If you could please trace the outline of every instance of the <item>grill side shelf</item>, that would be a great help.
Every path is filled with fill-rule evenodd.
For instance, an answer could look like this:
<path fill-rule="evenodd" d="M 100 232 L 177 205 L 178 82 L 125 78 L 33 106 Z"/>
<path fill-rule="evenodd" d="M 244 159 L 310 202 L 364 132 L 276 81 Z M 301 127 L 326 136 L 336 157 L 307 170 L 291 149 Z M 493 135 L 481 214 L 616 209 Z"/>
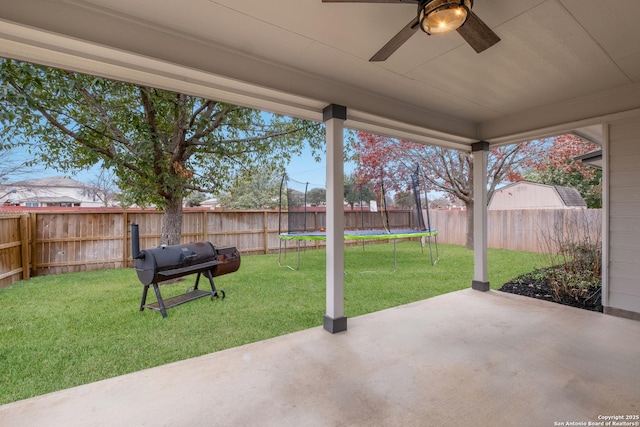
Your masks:
<path fill-rule="evenodd" d="M 207 270 L 215 266 L 224 263 L 218 260 L 210 261 L 192 266 L 185 267 L 174 269 L 159 271 L 157 274 L 158 277 L 165 277 L 167 279 L 177 276 L 185 275 L 198 272 Z"/>

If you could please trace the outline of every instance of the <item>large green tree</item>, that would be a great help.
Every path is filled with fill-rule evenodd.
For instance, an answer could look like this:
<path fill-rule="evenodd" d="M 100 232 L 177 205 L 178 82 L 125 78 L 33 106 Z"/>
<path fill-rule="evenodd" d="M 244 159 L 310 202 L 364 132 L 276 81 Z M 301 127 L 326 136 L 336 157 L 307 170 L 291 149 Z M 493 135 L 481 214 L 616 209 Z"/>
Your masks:
<path fill-rule="evenodd" d="M 377 196 L 370 182 L 360 180 L 353 174 L 349 174 L 344 176 L 344 197 L 349 206 L 353 210 L 356 203 L 360 205 L 360 204 L 364 203 L 368 204 L 372 200 L 376 200 Z"/>
<path fill-rule="evenodd" d="M 321 124 L 269 114 L 208 99 L 5 59 L 0 62 L 0 117 L 3 140 L 16 144 L 29 145 L 34 160 L 61 171 L 84 169 L 101 161 L 105 167 L 114 171 L 124 198 L 129 204 L 152 205 L 164 209 L 161 242 L 175 245 L 180 239 L 183 199 L 193 191 L 218 193 L 226 189 L 255 165 L 280 168 L 307 143 L 318 150 L 324 142 Z"/>
<path fill-rule="evenodd" d="M 326 205 L 326 189 L 322 188 L 319 188 L 311 188 L 307 193 L 307 199 L 308 203 L 312 206 L 319 206 Z"/>
<path fill-rule="evenodd" d="M 235 184 L 228 193 L 220 195 L 219 200 L 221 207 L 228 209 L 272 209 L 279 206 L 279 194 L 283 171 L 278 169 L 269 169 L 261 167 L 251 171 L 238 178 Z"/>

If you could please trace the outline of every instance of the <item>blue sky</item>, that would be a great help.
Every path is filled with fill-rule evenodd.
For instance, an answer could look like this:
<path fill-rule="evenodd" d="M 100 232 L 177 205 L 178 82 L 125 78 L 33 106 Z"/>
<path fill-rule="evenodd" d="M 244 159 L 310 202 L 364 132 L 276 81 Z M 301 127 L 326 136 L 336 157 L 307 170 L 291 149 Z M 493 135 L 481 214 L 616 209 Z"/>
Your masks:
<path fill-rule="evenodd" d="M 317 187 L 326 187 L 326 164 L 324 156 L 322 156 L 321 162 L 316 162 L 311 152 L 311 148 L 306 148 L 301 155 L 293 157 L 287 169 L 287 173 L 290 178 L 300 182 L 309 182 L 310 188 Z M 99 167 L 94 167 L 90 169 L 73 174 L 67 174 L 50 169 L 42 169 L 44 168 L 30 170 L 28 174 L 21 174 L 10 177 L 7 181 L 18 181 L 26 179 L 49 177 L 64 175 L 68 176 L 79 181 L 87 183 L 93 180 L 98 175 Z M 13 160 L 28 159 L 29 155 L 25 152 L 14 151 L 11 157 Z M 355 164 L 348 162 L 345 166 L 345 173 L 352 173 L 355 169 Z"/>
<path fill-rule="evenodd" d="M 307 182 L 310 184 L 310 188 L 317 187 L 326 188 L 326 163 L 324 155 L 320 162 L 315 162 L 310 149 L 306 149 L 302 155 L 294 157 L 287 168 L 287 173 L 290 178 L 300 182 Z M 349 174 L 354 172 L 356 165 L 353 163 L 346 163 L 344 167 L 345 174 Z"/>

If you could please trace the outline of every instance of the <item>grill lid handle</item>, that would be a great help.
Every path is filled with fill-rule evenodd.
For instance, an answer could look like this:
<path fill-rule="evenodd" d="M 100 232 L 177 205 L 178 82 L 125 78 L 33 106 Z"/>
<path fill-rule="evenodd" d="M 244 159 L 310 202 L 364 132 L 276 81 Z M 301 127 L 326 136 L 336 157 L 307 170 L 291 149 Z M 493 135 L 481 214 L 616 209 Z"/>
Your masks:
<path fill-rule="evenodd" d="M 183 253 L 181 255 L 181 259 L 183 262 L 187 261 L 191 261 L 197 258 L 198 256 L 196 252 L 192 251 L 191 250 L 188 254 L 186 251 L 186 247 L 182 249 Z"/>

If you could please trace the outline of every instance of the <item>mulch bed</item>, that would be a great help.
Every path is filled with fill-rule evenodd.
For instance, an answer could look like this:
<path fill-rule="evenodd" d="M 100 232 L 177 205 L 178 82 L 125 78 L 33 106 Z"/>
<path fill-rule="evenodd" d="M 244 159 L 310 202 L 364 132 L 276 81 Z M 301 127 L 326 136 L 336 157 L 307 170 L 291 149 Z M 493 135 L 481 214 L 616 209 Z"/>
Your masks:
<path fill-rule="evenodd" d="M 592 311 L 603 312 L 601 301 L 601 286 L 592 286 L 581 289 L 580 295 L 576 296 L 567 294 L 561 295 L 558 301 L 554 300 L 552 288 L 548 279 L 540 272 L 545 270 L 538 270 L 537 272 L 529 273 L 514 279 L 504 284 L 499 290 L 505 292 L 553 302 L 578 308 Z M 575 294 L 579 292 L 572 292 Z"/>

